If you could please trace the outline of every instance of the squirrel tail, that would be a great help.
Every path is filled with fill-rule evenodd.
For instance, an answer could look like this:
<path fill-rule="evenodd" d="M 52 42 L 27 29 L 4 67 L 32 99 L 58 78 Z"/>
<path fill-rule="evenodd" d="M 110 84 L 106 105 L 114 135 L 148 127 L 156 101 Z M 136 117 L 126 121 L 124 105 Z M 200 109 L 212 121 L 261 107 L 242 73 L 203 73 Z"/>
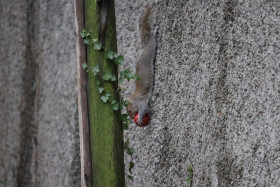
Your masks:
<path fill-rule="evenodd" d="M 151 33 L 152 28 L 151 30 L 151 20 L 149 20 L 150 17 L 153 12 L 154 5 L 148 5 L 145 11 L 142 16 L 140 23 L 140 29 L 141 39 L 141 43 L 144 47 L 147 42 L 148 42 L 151 37 L 154 37 L 154 35 L 155 34 Z"/>

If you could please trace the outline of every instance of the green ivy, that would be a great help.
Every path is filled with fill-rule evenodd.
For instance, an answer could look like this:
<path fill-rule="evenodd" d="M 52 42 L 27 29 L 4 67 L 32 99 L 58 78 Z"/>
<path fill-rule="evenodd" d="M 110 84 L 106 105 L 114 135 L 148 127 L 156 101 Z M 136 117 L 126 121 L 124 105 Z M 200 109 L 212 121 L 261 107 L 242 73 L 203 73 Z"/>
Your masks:
<path fill-rule="evenodd" d="M 189 166 L 187 170 L 188 172 L 188 177 L 186 181 L 187 185 L 187 187 L 191 187 L 191 185 L 193 178 L 193 170 L 192 166 Z"/>
<path fill-rule="evenodd" d="M 99 87 L 98 91 L 100 95 L 100 99 L 101 99 L 103 103 L 110 103 L 113 111 L 118 111 L 123 109 L 123 107 L 127 107 L 128 105 L 128 101 L 123 99 L 121 96 L 120 102 L 113 100 L 110 101 L 111 95 L 110 93 L 106 93 L 106 90 L 102 86 L 105 80 L 106 81 L 116 81 L 117 77 L 109 72 L 105 72 L 101 75 L 100 68 L 98 65 L 93 66 L 95 67 L 90 67 L 87 63 L 83 63 L 82 68 L 87 72 L 92 71 L 94 75 L 94 76 L 98 76 L 98 80 L 96 83 Z M 86 31 L 87 30 L 83 30 L 80 34 L 83 40 L 84 44 L 93 46 L 94 49 L 101 52 L 105 51 L 106 50 L 102 50 L 102 44 L 97 40 L 99 39 L 91 38 L 91 33 Z M 134 74 L 131 70 L 127 69 L 125 70 L 120 72 L 118 76 L 119 78 L 119 83 L 121 83 L 125 80 L 130 81 L 131 79 L 135 80 L 139 80 L 139 79 L 136 74 Z M 114 63 L 118 66 L 124 64 L 124 57 L 112 51 L 109 51 L 106 56 L 106 57 L 109 61 Z M 129 129 L 129 122 L 130 124 L 129 118 L 127 114 L 122 114 L 118 117 L 122 123 L 124 131 Z M 124 144 L 124 148 L 126 151 L 128 155 L 132 156 L 135 151 L 136 150 L 131 147 L 129 147 L 129 139 L 127 139 L 127 140 Z M 132 169 L 134 166 L 134 164 L 131 160 L 129 163 L 129 170 L 130 174 L 132 174 Z M 133 175 L 128 175 L 129 180 L 133 180 Z M 125 91 L 121 88 L 118 88 L 117 92 L 118 91 Z"/>

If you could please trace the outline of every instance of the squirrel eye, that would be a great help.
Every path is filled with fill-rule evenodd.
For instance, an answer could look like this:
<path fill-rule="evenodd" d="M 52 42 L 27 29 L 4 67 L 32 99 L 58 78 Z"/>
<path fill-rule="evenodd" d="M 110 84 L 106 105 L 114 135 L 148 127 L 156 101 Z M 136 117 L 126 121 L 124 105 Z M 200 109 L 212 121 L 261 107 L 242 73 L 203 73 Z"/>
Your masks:
<path fill-rule="evenodd" d="M 130 113 L 131 113 L 131 110 L 127 111 Z"/>

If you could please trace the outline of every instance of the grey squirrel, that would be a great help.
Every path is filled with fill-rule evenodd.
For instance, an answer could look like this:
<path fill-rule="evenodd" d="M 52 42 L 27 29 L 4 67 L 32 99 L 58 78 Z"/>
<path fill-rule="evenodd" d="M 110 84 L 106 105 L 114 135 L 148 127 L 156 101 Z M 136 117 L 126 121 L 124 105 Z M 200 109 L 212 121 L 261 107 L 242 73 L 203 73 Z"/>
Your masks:
<path fill-rule="evenodd" d="M 140 22 L 140 30 L 141 38 L 142 52 L 137 61 L 136 66 L 136 74 L 139 79 L 140 80 L 136 80 L 136 87 L 134 92 L 130 98 L 129 103 L 127 107 L 127 113 L 133 120 L 137 112 L 138 114 L 138 119 L 137 124 L 141 124 L 143 119 L 144 115 L 150 113 L 149 107 L 149 103 L 152 95 L 153 87 L 153 83 L 154 69 L 153 65 L 155 57 L 156 47 L 156 29 L 152 32 L 150 23 L 149 18 L 153 10 L 153 5 L 149 5 L 143 15 Z"/>

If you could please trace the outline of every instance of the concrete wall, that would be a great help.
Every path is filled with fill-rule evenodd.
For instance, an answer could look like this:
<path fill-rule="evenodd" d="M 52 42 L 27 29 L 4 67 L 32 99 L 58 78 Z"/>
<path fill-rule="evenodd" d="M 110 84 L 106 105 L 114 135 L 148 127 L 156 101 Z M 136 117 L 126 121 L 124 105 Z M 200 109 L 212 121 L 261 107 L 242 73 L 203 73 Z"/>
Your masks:
<path fill-rule="evenodd" d="M 124 138 L 130 138 L 132 146 L 137 150 L 132 159 L 136 163 L 132 173 L 135 177 L 133 182 L 127 179 L 127 186 L 137 187 L 148 186 L 154 187 L 185 186 L 187 177 L 187 167 L 192 165 L 194 171 L 193 186 L 280 186 L 280 83 L 280 20 L 280 1 L 228 1 L 164 0 L 157 3 L 158 46 L 155 67 L 155 87 L 152 102 L 152 122 L 147 128 L 138 128 L 133 124 Z M 125 68 L 135 69 L 135 63 L 140 52 L 139 33 L 139 20 L 145 6 L 149 2 L 129 1 L 116 1 L 118 44 L 119 52 L 125 56 Z M 127 99 L 135 87 L 132 81 L 123 85 L 127 90 L 124 95 Z M 127 155 L 126 162 L 131 160 Z"/>
<path fill-rule="evenodd" d="M 76 74 L 75 39 L 74 8 L 72 1 L 65 0 L 61 1 L 29 0 L 5 0 L 0 2 L 0 20 L 1 24 L 0 45 L 1 54 L 0 73 L 0 176 L 1 186 L 80 186 L 80 166 L 79 149 Z"/>

